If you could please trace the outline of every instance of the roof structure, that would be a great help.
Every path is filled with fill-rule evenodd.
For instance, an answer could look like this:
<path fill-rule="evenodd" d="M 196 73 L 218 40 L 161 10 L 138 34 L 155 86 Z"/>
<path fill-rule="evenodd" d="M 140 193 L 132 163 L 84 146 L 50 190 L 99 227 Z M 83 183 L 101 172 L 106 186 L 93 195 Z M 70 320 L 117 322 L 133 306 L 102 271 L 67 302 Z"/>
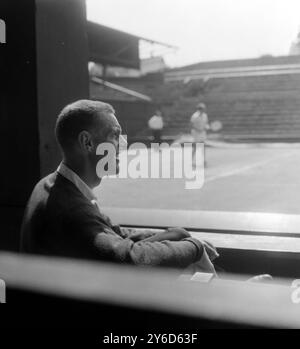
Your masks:
<path fill-rule="evenodd" d="M 181 81 L 179 80 L 187 81 L 195 79 L 203 79 L 207 80 L 211 78 L 243 77 L 248 76 L 262 76 L 288 74 L 300 74 L 300 56 L 280 56 L 276 57 L 270 56 L 264 56 L 259 58 L 234 60 L 222 61 L 202 62 L 169 70 L 165 75 L 166 81 Z"/>
<path fill-rule="evenodd" d="M 257 58 L 239 59 L 230 60 L 210 61 L 200 62 L 172 69 L 170 71 L 174 72 L 179 71 L 183 71 L 201 69 L 205 69 L 228 68 L 242 68 L 252 66 L 250 67 L 261 66 L 266 66 L 288 64 L 300 64 L 300 56 L 275 56 L 268 55 Z"/>
<path fill-rule="evenodd" d="M 140 69 L 140 62 L 139 45 L 140 41 L 147 42 L 148 44 L 159 45 L 167 48 L 174 49 L 174 46 L 153 40 L 134 35 L 89 21 L 87 23 L 87 27 L 89 50 L 89 60 L 98 63 L 105 65 L 117 66 L 136 69 Z"/>

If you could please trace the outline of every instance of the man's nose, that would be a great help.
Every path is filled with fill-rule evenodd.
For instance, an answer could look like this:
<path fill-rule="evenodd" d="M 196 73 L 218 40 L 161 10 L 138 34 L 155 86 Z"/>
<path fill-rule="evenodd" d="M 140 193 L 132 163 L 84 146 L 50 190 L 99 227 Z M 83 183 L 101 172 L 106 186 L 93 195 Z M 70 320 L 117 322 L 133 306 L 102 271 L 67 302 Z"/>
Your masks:
<path fill-rule="evenodd" d="M 119 143 L 121 143 L 121 145 L 127 145 L 128 143 L 126 139 L 125 139 L 123 135 L 120 135 L 119 138 Z"/>

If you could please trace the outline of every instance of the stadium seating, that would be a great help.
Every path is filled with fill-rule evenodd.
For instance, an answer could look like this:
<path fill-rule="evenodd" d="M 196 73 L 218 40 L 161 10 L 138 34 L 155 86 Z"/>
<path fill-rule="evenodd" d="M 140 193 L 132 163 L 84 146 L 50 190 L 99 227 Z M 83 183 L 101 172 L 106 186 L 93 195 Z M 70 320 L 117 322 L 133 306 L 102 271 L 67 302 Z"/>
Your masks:
<path fill-rule="evenodd" d="M 204 62 L 167 71 L 163 74 L 151 74 L 138 78 L 125 78 L 119 77 L 109 78 L 109 81 L 120 85 L 151 97 L 153 106 L 159 106 L 163 113 L 166 126 L 164 132 L 165 138 L 176 138 L 179 134 L 189 133 L 189 119 L 200 100 L 207 104 L 209 121 L 220 120 L 224 127 L 218 136 L 227 140 L 294 141 L 300 141 L 300 57 L 284 56 L 282 57 L 266 57 L 255 59 L 236 60 L 215 62 Z M 121 96 L 103 91 L 96 93 L 91 84 L 91 94 L 93 98 L 105 99 L 113 103 L 117 101 L 129 101 L 129 97 Z M 146 138 L 150 135 L 146 121 L 151 115 L 135 115 L 141 120 L 140 129 L 133 132 L 138 139 Z M 122 115 L 125 120 L 129 119 L 126 115 Z"/>
<path fill-rule="evenodd" d="M 203 100 L 207 106 L 210 121 L 218 120 L 222 122 L 223 126 L 221 134 L 226 139 L 236 139 L 240 138 L 274 140 L 278 139 L 285 140 L 300 140 L 300 102 L 299 98 L 300 88 L 300 75 L 285 75 L 217 78 L 209 80 L 205 86 L 205 92 L 201 86 L 201 81 L 194 80 L 186 84 L 179 82 L 169 83 L 169 89 L 171 85 L 178 93 L 178 97 L 174 103 L 164 109 L 168 125 L 166 133 L 174 136 L 181 133 L 189 132 L 189 119 L 198 101 Z"/>

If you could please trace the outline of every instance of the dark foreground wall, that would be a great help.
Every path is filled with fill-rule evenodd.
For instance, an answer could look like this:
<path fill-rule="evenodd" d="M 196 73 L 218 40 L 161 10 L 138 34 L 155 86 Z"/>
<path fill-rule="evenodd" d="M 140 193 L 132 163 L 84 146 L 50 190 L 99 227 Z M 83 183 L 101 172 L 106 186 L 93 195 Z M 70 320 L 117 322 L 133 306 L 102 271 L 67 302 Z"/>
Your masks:
<path fill-rule="evenodd" d="M 0 44 L 0 113 L 1 126 L 0 130 L 1 162 L 0 185 L 0 249 L 17 249 L 19 228 L 24 206 L 36 182 L 47 173 L 54 170 L 58 164 L 60 158 L 53 134 L 53 128 L 57 114 L 64 105 L 79 98 L 88 98 L 88 86 L 86 20 L 85 4 L 84 0 L 28 0 L 24 1 L 8 0 L 1 0 L 0 7 L 0 18 L 6 22 L 6 44 Z"/>
<path fill-rule="evenodd" d="M 42 176 L 54 170 L 60 160 L 60 156 L 58 148 L 54 139 L 54 135 L 53 131 L 57 115 L 63 106 L 80 98 L 89 98 L 88 83 L 88 46 L 86 28 L 86 21 L 85 0 L 36 0 L 37 7 L 36 18 L 37 64 L 37 83 L 39 124 L 40 146 L 40 168 Z"/>

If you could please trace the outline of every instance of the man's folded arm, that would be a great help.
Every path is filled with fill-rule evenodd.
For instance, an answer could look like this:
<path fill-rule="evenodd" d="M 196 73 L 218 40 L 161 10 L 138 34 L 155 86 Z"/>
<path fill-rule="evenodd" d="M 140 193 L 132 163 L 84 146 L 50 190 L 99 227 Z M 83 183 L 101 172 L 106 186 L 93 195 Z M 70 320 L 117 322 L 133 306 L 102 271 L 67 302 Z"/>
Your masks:
<path fill-rule="evenodd" d="M 180 241 L 142 241 L 134 241 L 129 237 L 124 237 L 116 232 L 116 230 L 106 224 L 91 206 L 81 206 L 67 212 L 64 220 L 68 231 L 72 231 L 75 238 L 75 236 L 93 252 L 94 258 L 138 265 L 161 266 L 166 266 L 178 268 L 185 267 L 197 261 L 201 258 L 203 251 L 202 243 L 196 239 L 189 237 Z"/>
<path fill-rule="evenodd" d="M 200 259 L 203 252 L 203 248 L 201 242 L 193 238 L 189 238 L 179 241 L 145 242 L 141 241 L 135 242 L 128 238 L 124 239 L 120 237 L 103 232 L 96 235 L 94 241 L 95 248 L 97 249 L 98 253 L 106 259 L 138 265 L 153 266 L 160 266 L 184 268 Z"/>
<path fill-rule="evenodd" d="M 114 227 L 113 225 L 113 230 L 117 232 L 118 234 L 124 238 L 129 238 L 135 241 L 142 240 L 150 237 L 156 235 L 156 234 L 157 233 L 152 230 L 148 229 L 144 229 L 137 231 L 133 228 L 121 227 L 119 225 L 115 225 Z"/>

